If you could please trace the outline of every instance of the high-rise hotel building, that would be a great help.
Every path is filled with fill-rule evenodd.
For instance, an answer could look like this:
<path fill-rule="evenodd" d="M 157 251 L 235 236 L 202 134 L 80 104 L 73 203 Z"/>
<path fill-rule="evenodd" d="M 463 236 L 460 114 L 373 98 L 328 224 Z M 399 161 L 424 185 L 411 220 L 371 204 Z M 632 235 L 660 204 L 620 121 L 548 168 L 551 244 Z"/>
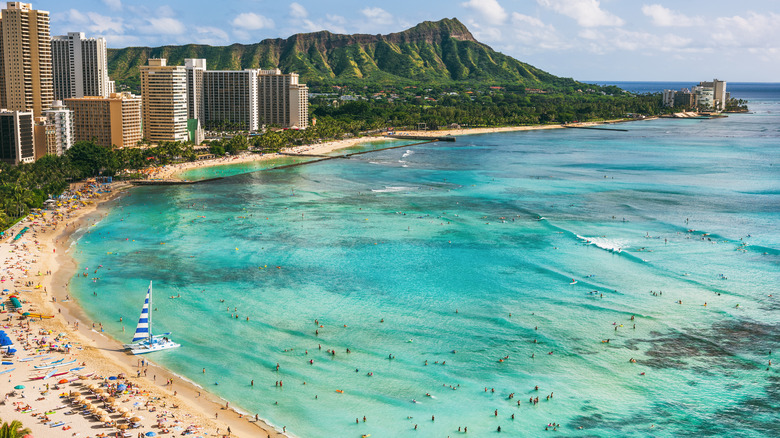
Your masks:
<path fill-rule="evenodd" d="M 34 124 L 34 119 L 31 111 L 26 112 L 16 111 L 6 111 L 0 110 L 0 161 L 12 165 L 17 165 L 23 162 L 30 163 L 35 161 Z"/>
<path fill-rule="evenodd" d="M 173 141 L 185 141 L 189 140 L 187 121 L 187 112 L 188 108 L 187 97 L 187 82 L 185 66 L 167 66 L 167 59 L 148 59 L 148 65 L 140 67 L 141 73 L 141 86 L 144 138 L 150 142 Z"/>
<path fill-rule="evenodd" d="M 141 99 L 129 93 L 114 93 L 107 97 L 94 96 L 66 99 L 65 102 L 68 108 L 73 111 L 73 134 L 75 141 L 94 141 L 99 146 L 120 148 L 135 146 L 142 138 L 141 115 Z"/>
<path fill-rule="evenodd" d="M 298 82 L 299 77 L 297 73 L 284 74 L 278 69 L 272 70 L 260 70 L 258 75 L 259 99 L 259 122 L 266 125 L 277 125 L 281 127 L 304 129 L 308 127 L 308 87 Z"/>
<path fill-rule="evenodd" d="M 106 97 L 113 92 L 113 82 L 108 78 L 106 39 L 102 38 L 86 38 L 83 32 L 69 32 L 66 36 L 54 36 L 51 41 L 53 76 L 54 97 L 58 100 L 88 96 L 99 96 Z"/>
<path fill-rule="evenodd" d="M 204 129 L 226 131 L 255 131 L 259 130 L 258 115 L 258 70 L 248 69 L 237 71 L 211 71 L 206 69 L 206 59 L 185 59 L 185 67 L 187 74 L 188 102 L 188 117 L 199 119 Z"/>
<path fill-rule="evenodd" d="M 36 130 L 41 130 L 45 133 L 46 141 L 40 145 L 36 144 L 36 149 L 42 149 L 43 154 L 61 155 L 70 148 L 75 143 L 73 129 L 74 122 L 73 111 L 66 107 L 62 101 L 55 101 L 50 108 L 44 112 L 45 122 L 42 127 L 36 126 Z M 37 137 L 35 142 L 38 143 Z"/>
<path fill-rule="evenodd" d="M 7 2 L 7 7 L 0 12 L 0 107 L 13 111 L 31 111 L 35 117 L 40 117 L 45 110 L 49 108 L 53 100 L 51 46 L 49 28 L 49 12 L 34 10 L 30 3 Z"/>

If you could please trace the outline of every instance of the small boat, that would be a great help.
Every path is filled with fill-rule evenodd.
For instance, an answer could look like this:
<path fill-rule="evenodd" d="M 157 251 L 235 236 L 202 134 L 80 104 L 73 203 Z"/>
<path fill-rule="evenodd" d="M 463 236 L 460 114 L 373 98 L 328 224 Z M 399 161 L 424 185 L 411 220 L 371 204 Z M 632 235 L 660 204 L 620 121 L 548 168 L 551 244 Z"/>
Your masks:
<path fill-rule="evenodd" d="M 49 369 L 67 365 L 72 364 L 76 362 L 76 358 L 72 360 L 67 362 L 62 362 L 54 364 L 43 364 L 45 365 L 34 366 L 35 369 Z"/>
<path fill-rule="evenodd" d="M 152 319 L 149 311 L 152 301 L 152 281 L 150 283 L 134 336 L 130 344 L 123 344 L 124 348 L 128 349 L 131 353 L 136 355 L 180 347 L 180 345 L 174 342 L 167 337 L 171 334 L 169 333 L 158 335 L 153 335 L 152 330 Z"/>

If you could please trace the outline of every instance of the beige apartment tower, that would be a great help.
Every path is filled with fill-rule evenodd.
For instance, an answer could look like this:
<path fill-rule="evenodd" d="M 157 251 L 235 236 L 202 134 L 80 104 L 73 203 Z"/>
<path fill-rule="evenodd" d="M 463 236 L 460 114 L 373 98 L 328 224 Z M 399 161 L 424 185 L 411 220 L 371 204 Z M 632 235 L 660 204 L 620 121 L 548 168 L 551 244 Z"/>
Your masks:
<path fill-rule="evenodd" d="M 49 12 L 32 10 L 32 4 L 8 1 L 7 8 L 0 11 L 0 69 L 0 108 L 5 108 L 11 111 L 32 111 L 35 117 L 40 117 L 45 110 L 49 108 L 53 100 L 51 47 L 49 27 Z"/>
<path fill-rule="evenodd" d="M 114 93 L 107 97 L 90 96 L 81 98 L 66 99 L 65 104 L 73 113 L 73 136 L 75 141 L 94 141 L 100 146 L 120 148 L 135 146 L 142 138 L 141 119 L 141 99 L 129 93 Z"/>
<path fill-rule="evenodd" d="M 258 75 L 259 123 L 267 125 L 275 125 L 285 128 L 293 128 L 304 129 L 308 127 L 308 89 L 306 85 L 298 83 L 299 76 L 295 73 L 287 74 L 282 74 L 278 68 L 273 70 L 260 70 Z"/>
<path fill-rule="evenodd" d="M 187 127 L 187 88 L 186 71 L 184 66 L 167 66 L 167 59 L 148 59 L 148 65 L 140 67 L 141 73 L 141 90 L 142 98 L 144 138 L 151 142 L 174 141 L 187 141 L 189 137 Z"/>

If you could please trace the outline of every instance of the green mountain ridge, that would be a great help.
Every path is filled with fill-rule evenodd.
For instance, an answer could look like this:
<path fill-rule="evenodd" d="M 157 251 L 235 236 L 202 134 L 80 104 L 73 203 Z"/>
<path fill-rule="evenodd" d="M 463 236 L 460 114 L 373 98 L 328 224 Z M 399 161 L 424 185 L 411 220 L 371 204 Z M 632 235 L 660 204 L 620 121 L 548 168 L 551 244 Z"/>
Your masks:
<path fill-rule="evenodd" d="M 292 35 L 288 38 L 267 39 L 255 44 L 234 44 L 227 46 L 189 45 L 155 47 L 131 47 L 120 49 L 108 49 L 108 74 L 118 83 L 134 87 L 139 83 L 139 66 L 146 64 L 148 58 L 167 58 L 169 65 L 183 65 L 185 58 L 206 58 L 209 70 L 237 70 L 246 68 L 281 69 L 284 73 L 295 72 L 300 74 L 302 82 L 314 85 L 348 83 L 359 80 L 368 80 L 381 83 L 426 82 L 444 83 L 457 81 L 489 83 L 499 85 L 515 84 L 530 87 L 568 87 L 582 85 L 572 79 L 558 77 L 496 51 L 476 40 L 468 29 L 456 17 L 435 22 L 426 21 L 404 31 L 385 35 L 354 34 L 350 35 L 334 34 L 327 31 Z"/>

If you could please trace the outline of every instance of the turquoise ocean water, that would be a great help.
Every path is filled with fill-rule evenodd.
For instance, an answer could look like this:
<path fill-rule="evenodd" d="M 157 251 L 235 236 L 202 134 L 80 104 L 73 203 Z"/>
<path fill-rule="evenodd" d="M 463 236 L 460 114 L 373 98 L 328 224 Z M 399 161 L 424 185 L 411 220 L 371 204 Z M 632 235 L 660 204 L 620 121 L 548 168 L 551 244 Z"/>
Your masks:
<path fill-rule="evenodd" d="M 300 437 L 456 436 L 464 425 L 472 437 L 501 432 L 510 436 L 535 436 L 553 421 L 568 436 L 780 436 L 780 377 L 777 366 L 780 326 L 780 93 L 751 96 L 753 113 L 714 120 L 661 120 L 621 124 L 628 132 L 571 129 L 460 137 L 456 143 L 431 143 L 290 168 L 252 172 L 191 186 L 137 188 L 113 203 L 107 218 L 79 234 L 73 252 L 80 266 L 99 281 L 75 277 L 70 288 L 90 316 L 121 342 L 130 339 L 149 280 L 154 280 L 157 330 L 172 332 L 183 348 L 148 355 L 151 359 L 196 382 L 240 408 Z M 234 171 L 218 168 L 191 177 L 224 176 Z"/>

